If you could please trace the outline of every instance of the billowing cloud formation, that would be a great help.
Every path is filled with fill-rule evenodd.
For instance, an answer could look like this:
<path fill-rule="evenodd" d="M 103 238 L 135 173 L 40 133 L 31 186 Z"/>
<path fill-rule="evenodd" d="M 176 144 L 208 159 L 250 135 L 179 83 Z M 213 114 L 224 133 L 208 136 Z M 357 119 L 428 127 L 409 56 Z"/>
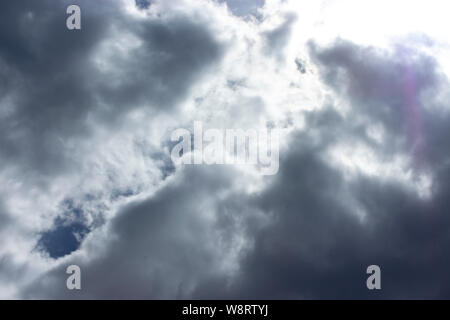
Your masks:
<path fill-rule="evenodd" d="M 450 133 L 447 42 L 433 27 L 420 34 L 405 30 L 370 34 L 373 43 L 362 39 L 342 22 L 324 19 L 337 7 L 333 2 L 311 4 L 295 1 L 251 1 L 245 6 L 232 1 L 133 1 L 78 1 L 82 10 L 82 31 L 70 31 L 65 28 L 65 9 L 70 2 L 22 1 L 1 4 L 0 59 L 1 187 L 0 220 L 0 297 L 5 298 L 374 298 L 447 298 L 450 294 L 447 271 L 450 263 L 446 254 L 450 222 L 447 216 L 449 150 L 447 139 Z M 282 129 L 279 174 L 263 178 L 249 168 L 236 166 L 178 166 L 170 161 L 171 133 L 176 128 L 190 128 L 196 119 L 213 128 L 259 128 L 268 126 Z M 65 268 L 72 263 L 82 267 L 82 291 L 67 291 Z M 382 269 L 382 291 L 366 290 L 366 268 L 373 263 Z"/>

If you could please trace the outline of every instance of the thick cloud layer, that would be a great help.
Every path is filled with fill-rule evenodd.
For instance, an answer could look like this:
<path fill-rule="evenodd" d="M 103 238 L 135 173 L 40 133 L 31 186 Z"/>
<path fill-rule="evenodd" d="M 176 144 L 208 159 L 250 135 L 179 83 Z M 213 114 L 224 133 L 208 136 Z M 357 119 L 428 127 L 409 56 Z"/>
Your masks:
<path fill-rule="evenodd" d="M 450 267 L 447 251 L 450 222 L 446 211 L 450 189 L 448 179 L 450 150 L 447 141 L 450 131 L 447 40 L 433 27 L 420 34 L 405 29 L 387 36 L 383 27 L 363 40 L 343 22 L 325 18 L 338 7 L 327 1 L 314 4 L 295 1 L 209 1 L 78 1 L 82 11 L 82 30 L 70 31 L 65 28 L 67 2 L 21 1 L 0 4 L 0 173 L 2 197 L 0 203 L 0 298 L 88 299 L 235 298 L 315 299 L 332 298 L 449 298 L 450 287 L 446 270 Z M 177 165 L 170 160 L 171 134 L 176 128 L 191 128 L 195 120 L 211 128 L 282 128 L 279 174 L 263 177 L 250 168 L 237 166 Z M 82 269 L 82 291 L 67 291 L 65 269 L 73 263 Z M 379 265 L 382 271 L 382 291 L 368 291 L 366 266 Z M 360 20 L 361 30 L 371 27 Z"/>

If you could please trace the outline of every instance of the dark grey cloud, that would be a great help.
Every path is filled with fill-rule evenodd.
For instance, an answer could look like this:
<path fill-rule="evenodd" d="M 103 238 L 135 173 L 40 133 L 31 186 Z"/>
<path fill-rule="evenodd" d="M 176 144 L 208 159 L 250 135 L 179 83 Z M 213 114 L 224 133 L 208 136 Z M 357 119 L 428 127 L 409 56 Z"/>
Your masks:
<path fill-rule="evenodd" d="M 4 205 L 3 200 L 0 200 L 0 233 L 9 227 L 9 226 L 13 221 L 10 215 L 7 211 Z"/>
<path fill-rule="evenodd" d="M 189 93 L 190 88 L 209 71 L 208 67 L 219 62 L 226 49 L 225 45 L 217 41 L 205 22 L 182 12 L 164 12 L 154 17 L 138 21 L 121 7 L 120 2 L 79 0 L 76 4 L 81 7 L 82 30 L 70 31 L 66 28 L 66 8 L 73 2 L 25 1 L 0 4 L 1 19 L 0 24 L 0 146 L 1 172 L 11 178 L 10 183 L 20 185 L 22 193 L 37 187 L 44 195 L 56 179 L 81 171 L 90 152 L 97 152 L 91 146 L 99 128 L 109 136 L 127 125 L 125 119 L 129 113 L 138 109 L 153 115 L 168 113 L 175 117 L 178 103 Z M 54 219 L 40 230 L 25 230 L 30 238 L 36 237 L 34 250 L 30 249 L 30 258 L 40 251 L 52 258 L 60 258 L 77 250 L 88 233 L 104 224 L 104 211 L 109 210 L 110 203 L 136 194 L 139 186 L 114 185 L 111 189 L 93 193 L 80 191 L 80 195 L 67 195 L 70 202 L 78 196 L 76 207 L 55 202 L 51 207 L 61 210 L 55 215 L 49 212 L 29 212 L 29 216 L 44 214 Z M 167 155 L 159 149 L 145 155 L 159 162 L 161 174 L 165 179 L 175 171 Z M 6 229 L 10 222 L 27 220 L 24 216 L 13 217 L 0 210 L 0 230 Z M 121 55 L 114 46 L 129 36 L 133 49 Z M 9 254 L 1 252 L 0 259 L 11 261 Z M 114 173 L 106 172 L 111 183 L 116 177 Z M 98 63 L 106 65 L 106 69 L 99 68 Z M 14 233 L 10 237 L 26 236 Z M 78 211 L 80 216 L 73 220 Z"/>
<path fill-rule="evenodd" d="M 80 257 L 73 256 L 67 263 L 79 264 L 83 271 L 83 290 L 79 292 L 69 292 L 65 286 L 65 271 L 63 265 L 51 271 L 32 286 L 24 289 L 24 296 L 32 298 L 123 298 L 127 299 L 138 298 L 187 298 L 198 283 L 221 275 L 220 268 L 224 261 L 228 251 L 233 249 L 233 240 L 239 228 L 239 220 L 234 219 L 233 213 L 228 212 L 224 207 L 233 207 L 226 201 L 218 201 L 220 194 L 229 189 L 233 181 L 231 172 L 217 165 L 204 170 L 192 167 L 184 171 L 173 183 L 169 184 L 152 197 L 146 200 L 133 203 L 123 208 L 116 218 L 112 220 L 108 228 L 108 236 L 106 249 L 91 253 L 95 255 L 90 261 L 85 261 Z"/>
<path fill-rule="evenodd" d="M 448 152 L 442 150 L 441 139 L 430 139 L 437 131 L 440 135 L 449 117 L 433 116 L 425 106 L 438 102 L 424 99 L 426 91 L 447 88 L 436 63 L 427 56 L 416 55 L 414 61 L 396 60 L 386 53 L 340 41 L 327 48 L 313 47 L 311 53 L 321 72 L 324 82 L 341 98 L 347 99 L 351 107 L 350 115 L 342 116 L 330 98 L 323 109 L 306 112 L 307 129 L 290 134 L 288 148 L 281 153 L 280 174 L 266 179 L 264 189 L 257 193 L 228 192 L 226 197 L 217 198 L 238 179 L 232 172 L 216 167 L 188 168 L 155 195 L 146 200 L 127 205 L 111 223 L 105 249 L 90 261 L 72 257 L 68 263 L 78 263 L 84 271 L 84 290 L 78 293 L 68 292 L 64 286 L 65 276 L 63 266 L 49 272 L 31 286 L 23 290 L 25 297 L 64 298 L 212 298 L 309 299 L 448 298 L 450 293 L 448 270 L 450 266 L 447 249 L 450 244 L 450 221 L 446 211 L 449 197 Z M 428 138 L 427 150 L 435 154 L 433 163 L 415 167 L 412 174 L 419 175 L 421 170 L 432 169 L 434 181 L 431 198 L 420 198 L 415 190 L 394 179 L 384 179 L 359 173 L 350 180 L 345 177 L 345 171 L 327 158 L 327 150 L 341 141 L 366 143 L 389 162 L 393 152 L 414 157 L 405 122 L 402 110 L 411 100 L 404 93 L 404 71 L 411 68 L 415 78 L 415 91 L 411 92 L 417 108 L 424 114 L 423 135 Z M 233 248 L 233 239 L 244 236 L 250 245 L 250 249 L 241 251 L 234 262 L 238 266 L 234 273 L 218 273 L 218 265 L 223 264 L 224 248 Z M 367 265 L 378 264 L 382 269 L 382 291 L 368 291 L 365 285 Z M 371 121 L 379 121 L 388 133 L 389 140 L 375 144 L 364 132 L 364 125 Z M 362 209 L 365 217 L 357 216 L 358 209 Z M 438 123 L 438 130 L 427 124 Z"/>
<path fill-rule="evenodd" d="M 419 162 L 424 162 L 424 153 L 429 152 L 428 137 L 436 122 L 440 122 L 440 117 L 428 108 L 438 103 L 431 98 L 437 91 L 446 90 L 448 86 L 447 79 L 440 73 L 438 64 L 433 57 L 420 53 L 416 50 L 407 46 L 400 46 L 392 52 L 385 51 L 372 47 L 361 47 L 343 40 L 338 40 L 332 47 L 318 50 L 314 43 L 310 43 L 311 55 L 321 68 L 323 81 L 332 88 L 340 95 L 347 98 L 354 109 L 354 114 L 366 117 L 367 124 L 379 121 L 383 126 L 389 136 L 390 144 L 382 147 L 391 147 L 390 153 L 406 148 L 415 153 Z M 446 116 L 444 122 L 448 121 Z"/>
<path fill-rule="evenodd" d="M 19 282 L 23 276 L 23 275 L 27 270 L 26 266 L 14 262 L 14 259 L 12 255 L 2 255 L 0 258 L 0 286 L 4 283 Z"/>
<path fill-rule="evenodd" d="M 171 18 L 170 22 L 149 20 L 129 27 L 134 35 L 143 41 L 141 46 L 131 51 L 129 56 L 123 57 L 118 55 L 111 58 L 115 68 L 121 71 L 118 75 L 106 73 L 104 78 L 100 78 L 99 91 L 103 104 L 125 111 L 130 108 L 144 104 L 152 106 L 160 111 L 173 111 L 176 104 L 186 93 L 192 83 L 204 72 L 206 67 L 220 58 L 225 48 L 214 39 L 212 34 L 200 23 L 179 16 Z M 121 26 L 125 28 L 133 22 L 124 20 Z M 120 86 L 110 84 L 116 80 L 120 81 Z"/>
<path fill-rule="evenodd" d="M 449 89 L 447 82 L 440 74 L 438 65 L 432 58 L 410 50 L 411 56 L 393 57 L 386 52 L 358 46 L 344 41 L 340 41 L 325 49 L 313 46 L 312 54 L 319 66 L 324 80 L 342 98 L 347 98 L 351 106 L 350 114 L 344 117 L 334 110 L 332 102 L 325 110 L 312 112 L 306 117 L 307 131 L 292 136 L 289 151 L 280 165 L 280 174 L 257 199 L 256 204 L 261 210 L 274 213 L 274 223 L 254 235 L 255 247 L 242 261 L 240 277 L 236 278 L 234 288 L 225 292 L 225 297 L 257 298 L 358 299 L 386 298 L 397 299 L 416 299 L 449 298 L 449 278 L 447 270 L 450 266 L 448 255 L 450 221 L 446 209 L 449 205 L 450 187 L 448 181 L 448 148 L 440 140 L 447 135 L 443 123 L 450 124 L 448 115 L 432 113 L 425 107 L 438 103 L 424 92 Z M 409 154 L 416 158 L 415 150 L 411 149 L 409 118 L 404 109 L 411 108 L 408 112 L 420 112 L 423 120 L 422 134 L 427 143 L 420 152 L 429 151 L 423 157 L 429 160 L 429 154 L 436 154 L 433 162 L 422 163 L 413 169 L 415 175 L 425 168 L 432 171 L 434 179 L 432 198 L 423 199 L 406 186 L 398 182 L 360 174 L 350 181 L 344 178 L 344 173 L 323 156 L 328 147 L 340 141 L 369 141 L 359 126 L 360 119 L 367 117 L 367 123 L 380 121 L 388 132 L 389 139 L 382 145 L 372 145 L 386 160 L 386 165 L 393 152 Z M 374 263 L 382 267 L 382 291 L 372 292 L 365 287 L 366 268 Z M 216 293 L 219 284 L 213 282 L 200 285 L 197 293 L 201 298 Z M 362 208 L 366 215 L 362 220 L 355 215 L 355 206 Z M 404 92 L 411 81 L 405 74 L 412 73 L 414 90 Z M 404 142 L 392 145 L 397 139 Z"/>
<path fill-rule="evenodd" d="M 82 121 L 93 102 L 85 72 L 86 58 L 96 45 L 98 40 L 106 31 L 107 21 L 98 18 L 103 15 L 108 16 L 108 7 L 97 6 L 101 11 L 87 10 L 83 18 L 83 26 L 90 31 L 71 33 L 64 27 L 65 23 L 67 2 L 59 2 L 43 1 L 38 3 L 34 1 L 20 1 L 13 3 L 2 3 L 0 8 L 2 13 L 0 37 L 0 64 L 3 70 L 2 97 L 10 99 L 1 103 L 10 110 L 1 120 L 1 141 L 0 145 L 3 162 L 11 162 L 35 169 L 46 174 L 57 171 L 62 165 L 64 160 L 70 160 L 70 156 L 66 154 L 63 139 L 68 136 L 87 131 Z M 81 1 L 80 5 L 84 7 L 88 2 Z"/>
<path fill-rule="evenodd" d="M 161 142 L 164 151 L 137 141 L 136 145 L 148 158 L 157 159 L 162 178 L 158 187 L 154 186 L 139 196 L 140 186 L 116 183 L 114 176 L 119 174 L 100 167 L 99 171 L 114 185 L 110 189 L 96 193 L 80 190 L 80 195 L 67 195 L 61 203 L 55 203 L 59 213 L 36 236 L 36 246 L 49 258 L 63 258 L 56 267 L 43 274 L 30 284 L 20 279 L 34 267 L 30 264 L 17 264 L 10 252 L 0 255 L 0 284 L 19 283 L 19 296 L 25 298 L 93 299 L 106 298 L 276 298 L 450 298 L 448 247 L 450 243 L 450 222 L 446 210 L 449 200 L 450 118 L 444 101 L 450 87 L 436 59 L 418 49 L 404 44 L 389 51 L 338 40 L 327 47 L 309 43 L 308 77 L 315 66 L 321 83 L 330 90 L 321 109 L 299 112 L 305 119 L 305 129 L 292 131 L 281 154 L 280 172 L 275 176 L 263 178 L 259 191 L 246 192 L 239 188 L 249 183 L 239 170 L 222 166 L 195 166 L 177 170 L 165 151 L 167 142 Z M 79 0 L 83 13 L 82 30 L 74 32 L 65 29 L 65 9 L 69 2 L 23 1 L 0 4 L 0 156 L 2 169 L 16 168 L 21 174 L 16 177 L 20 182 L 36 174 L 51 177 L 77 167 L 76 158 L 84 141 L 91 141 L 97 128 L 104 129 L 107 136 L 123 126 L 127 115 L 138 109 L 152 115 L 177 115 L 177 106 L 188 96 L 193 85 L 207 76 L 226 53 L 227 45 L 219 41 L 206 22 L 196 16 L 177 12 L 165 12 L 139 20 L 123 13 L 117 2 Z M 330 150 L 342 143 L 352 146 L 364 145 L 377 155 L 380 168 L 388 167 L 397 156 L 413 160 L 408 172 L 409 182 L 427 174 L 432 180 L 429 197 L 420 196 L 417 188 L 391 176 L 368 175 L 358 171 L 349 179 L 345 168 L 330 157 Z M 263 34 L 265 58 L 285 62 L 282 53 L 288 43 L 296 16 L 288 15 L 279 27 Z M 365 285 L 367 265 L 378 264 L 382 269 L 382 291 L 369 292 Z M 82 288 L 80 292 L 67 290 L 65 269 L 71 263 L 82 268 Z M 0 240 L 15 222 L 7 206 L 0 202 Z M 227 1 L 236 15 L 247 15 L 264 1 L 240 3 Z M 385 138 L 376 141 L 366 130 L 373 124 L 379 124 Z M 135 1 L 142 15 L 154 2 Z M 302 72 L 306 62 L 298 59 L 291 64 Z M 111 202 L 132 199 L 118 209 Z M 237 90 L 242 80 L 228 82 L 229 86 Z M 348 104 L 347 112 L 341 112 L 340 103 Z M 220 96 L 222 91 L 213 89 L 210 94 Z M 108 216 L 102 211 L 119 210 Z M 259 104 L 265 103 L 261 97 L 255 97 Z"/>
<path fill-rule="evenodd" d="M 240 277 L 236 278 L 231 289 L 217 294 L 218 284 L 205 283 L 198 288 L 197 297 L 218 297 L 256 299 L 315 299 L 448 298 L 448 270 L 450 261 L 447 256 L 449 223 L 445 208 L 448 204 L 448 188 L 447 184 L 431 201 L 422 201 L 402 186 L 394 182 L 386 182 L 363 176 L 349 184 L 341 173 L 319 156 L 320 146 L 310 143 L 311 137 L 300 134 L 293 137 L 296 147 L 280 165 L 280 174 L 271 186 L 254 201 L 261 210 L 274 213 L 274 222 L 254 235 L 255 248 L 242 260 Z M 381 265 L 382 271 L 382 292 L 371 292 L 365 287 L 366 267 L 373 264 Z M 367 211 L 367 217 L 362 221 L 355 216 L 349 196 Z"/>
<path fill-rule="evenodd" d="M 2 14 L 0 37 L 0 59 L 2 95 L 3 103 L 8 108 L 0 119 L 1 125 L 0 147 L 3 163 L 10 163 L 45 176 L 56 174 L 66 169 L 68 165 L 74 165 L 73 150 L 68 147 L 68 142 L 81 141 L 90 137 L 94 128 L 88 119 L 94 119 L 96 126 L 118 126 L 124 114 L 139 107 L 145 107 L 163 112 L 173 110 L 178 101 L 186 94 L 189 88 L 204 71 L 204 67 L 218 60 L 223 49 L 213 38 L 207 28 L 199 22 L 180 15 L 170 18 L 169 22 L 160 21 L 156 18 L 138 24 L 122 13 L 118 3 L 82 1 L 78 2 L 82 11 L 82 31 L 68 31 L 65 25 L 67 1 L 55 3 L 48 1 L 37 2 L 24 0 L 13 4 L 3 3 L 0 7 Z M 142 45 L 125 56 L 116 56 L 113 51 L 109 58 L 114 72 L 99 73 L 93 60 L 104 40 L 120 37 L 119 31 L 133 35 Z"/>

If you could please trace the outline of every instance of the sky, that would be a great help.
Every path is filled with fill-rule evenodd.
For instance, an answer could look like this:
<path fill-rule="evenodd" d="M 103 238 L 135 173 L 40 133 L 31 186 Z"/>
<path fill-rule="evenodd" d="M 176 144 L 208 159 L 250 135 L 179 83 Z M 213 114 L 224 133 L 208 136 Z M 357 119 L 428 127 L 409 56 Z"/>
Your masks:
<path fill-rule="evenodd" d="M 448 35 L 448 1 L 270 0 L 61 0 L 0 1 L 0 299 L 450 299 L 450 143 L 450 39 Z M 172 134 L 177 128 L 191 128 L 196 120 L 206 128 L 272 128 L 280 130 L 279 171 L 272 175 L 261 175 L 252 167 L 236 165 L 182 165 L 171 160 Z M 81 30 L 66 29 L 66 8 L 74 3 L 81 8 Z M 66 268 L 72 264 L 81 267 L 82 290 L 68 290 Z M 381 290 L 368 290 L 366 268 L 377 264 L 381 270 Z"/>

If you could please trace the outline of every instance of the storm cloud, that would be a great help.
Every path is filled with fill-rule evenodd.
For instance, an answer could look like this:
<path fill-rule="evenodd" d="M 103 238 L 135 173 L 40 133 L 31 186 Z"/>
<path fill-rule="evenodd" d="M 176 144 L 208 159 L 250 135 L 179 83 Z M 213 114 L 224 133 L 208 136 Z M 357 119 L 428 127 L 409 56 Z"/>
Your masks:
<path fill-rule="evenodd" d="M 82 30 L 68 30 L 65 25 L 67 2 L 21 0 L 0 5 L 0 189 L 2 193 L 0 204 L 0 298 L 49 299 L 358 299 L 450 298 L 448 254 L 450 221 L 448 214 L 450 149 L 446 140 L 450 135 L 448 46 L 437 29 L 429 27 L 421 33 L 411 29 L 387 36 L 384 29 L 363 39 L 353 28 L 327 17 L 338 8 L 326 1 L 314 4 L 292 1 L 195 1 L 78 1 L 82 11 Z M 177 128 L 191 128 L 195 120 L 211 128 L 276 128 L 281 130 L 279 173 L 263 177 L 247 167 L 218 165 L 181 165 L 171 162 L 171 133 Z M 66 289 L 66 268 L 73 263 L 82 269 L 82 291 Z M 366 267 L 379 264 L 382 271 L 382 290 L 368 291 Z M 374 29 L 360 21 L 362 30 Z"/>

